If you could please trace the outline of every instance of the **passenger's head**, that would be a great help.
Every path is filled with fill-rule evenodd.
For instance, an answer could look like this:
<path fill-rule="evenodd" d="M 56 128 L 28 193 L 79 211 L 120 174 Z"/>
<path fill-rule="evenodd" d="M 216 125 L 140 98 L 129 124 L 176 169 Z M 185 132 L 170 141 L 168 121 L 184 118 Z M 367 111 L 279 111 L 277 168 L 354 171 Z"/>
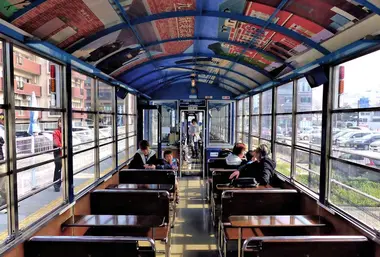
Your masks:
<path fill-rule="evenodd" d="M 197 123 L 196 119 L 192 119 L 191 123 L 194 125 Z"/>
<path fill-rule="evenodd" d="M 259 160 L 269 155 L 270 154 L 270 150 L 268 146 L 266 144 L 262 144 L 258 146 L 255 150 L 256 159 Z"/>
<path fill-rule="evenodd" d="M 246 149 L 246 145 L 242 143 L 236 143 L 233 148 L 232 153 L 242 159 L 244 156 Z"/>
<path fill-rule="evenodd" d="M 167 162 L 171 163 L 173 159 L 173 156 L 172 151 L 168 150 L 167 150 L 165 151 L 164 152 L 164 158 Z"/>
<path fill-rule="evenodd" d="M 0 115 L 0 124 L 3 125 L 4 125 L 4 120 L 5 118 L 4 113 L 1 112 Z"/>
<path fill-rule="evenodd" d="M 246 153 L 246 157 L 247 161 L 254 161 L 256 157 L 255 152 L 254 150 L 250 150 Z"/>
<path fill-rule="evenodd" d="M 139 143 L 139 148 L 144 155 L 148 155 L 150 150 L 150 145 L 148 141 L 146 140 L 141 140 Z"/>

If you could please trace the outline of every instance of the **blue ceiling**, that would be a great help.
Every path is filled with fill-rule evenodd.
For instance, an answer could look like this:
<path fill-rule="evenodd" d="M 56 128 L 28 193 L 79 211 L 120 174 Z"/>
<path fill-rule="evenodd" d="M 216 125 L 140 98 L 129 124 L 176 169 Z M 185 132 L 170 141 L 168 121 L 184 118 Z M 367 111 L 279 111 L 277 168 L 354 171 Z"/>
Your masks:
<path fill-rule="evenodd" d="M 295 74 L 305 67 L 297 61 L 297 57 L 312 49 L 320 53 L 324 61 L 342 56 L 328 50 L 321 44 L 372 15 L 378 15 L 380 11 L 371 1 L 359 0 L 354 1 L 342 0 L 162 0 L 69 0 L 32 0 L 28 1 L 6 0 L 0 4 L 0 18 L 42 40 L 47 41 L 107 74 L 148 95 L 178 82 L 190 83 L 192 79 L 228 90 L 234 95 L 242 95 L 267 85 L 271 85 L 283 75 L 291 72 Z M 315 61 L 320 64 L 320 60 Z"/>

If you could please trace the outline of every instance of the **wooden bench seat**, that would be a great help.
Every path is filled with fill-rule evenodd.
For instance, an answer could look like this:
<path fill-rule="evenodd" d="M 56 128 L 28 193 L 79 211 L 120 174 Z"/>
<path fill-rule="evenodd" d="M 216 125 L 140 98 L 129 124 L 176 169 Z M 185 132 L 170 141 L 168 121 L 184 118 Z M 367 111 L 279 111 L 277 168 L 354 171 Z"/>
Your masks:
<path fill-rule="evenodd" d="M 370 256 L 371 250 L 368 239 L 363 236 L 281 236 L 283 237 L 275 236 L 273 237 L 254 237 L 247 239 L 244 243 L 242 248 L 244 257 L 271 257 L 275 256 L 290 257 L 336 257 L 340 256 L 349 257 L 366 257 Z"/>
<path fill-rule="evenodd" d="M 89 257 L 87 256 L 95 257 L 124 257 L 127 252 L 129 257 L 155 257 L 155 246 L 154 241 L 148 238 L 122 237 L 109 237 L 101 236 L 103 237 L 77 236 L 36 236 L 25 242 L 25 257 L 74 257 Z M 149 247 L 139 247 L 139 242 L 143 242 L 148 243 Z"/>

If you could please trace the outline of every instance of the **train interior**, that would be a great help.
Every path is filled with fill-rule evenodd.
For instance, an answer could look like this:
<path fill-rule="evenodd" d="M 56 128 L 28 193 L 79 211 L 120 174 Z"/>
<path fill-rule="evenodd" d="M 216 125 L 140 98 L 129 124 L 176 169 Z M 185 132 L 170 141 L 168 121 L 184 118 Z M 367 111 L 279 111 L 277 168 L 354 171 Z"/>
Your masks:
<path fill-rule="evenodd" d="M 61 0 L 1 0 L 0 5 L 0 256 L 9 257 L 254 257 L 380 257 L 380 72 L 380 0 Z"/>

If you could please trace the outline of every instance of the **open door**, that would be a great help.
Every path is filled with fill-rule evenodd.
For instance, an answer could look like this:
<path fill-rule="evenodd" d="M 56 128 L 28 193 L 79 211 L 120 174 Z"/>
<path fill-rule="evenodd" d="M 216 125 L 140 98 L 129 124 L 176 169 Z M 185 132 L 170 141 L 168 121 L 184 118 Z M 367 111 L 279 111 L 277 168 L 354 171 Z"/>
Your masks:
<path fill-rule="evenodd" d="M 181 154 L 181 176 L 203 176 L 204 164 L 204 140 L 205 130 L 204 132 L 205 124 L 205 114 L 203 110 L 192 111 L 184 110 L 180 112 L 181 124 L 180 134 L 181 138 L 181 146 L 180 150 Z"/>

